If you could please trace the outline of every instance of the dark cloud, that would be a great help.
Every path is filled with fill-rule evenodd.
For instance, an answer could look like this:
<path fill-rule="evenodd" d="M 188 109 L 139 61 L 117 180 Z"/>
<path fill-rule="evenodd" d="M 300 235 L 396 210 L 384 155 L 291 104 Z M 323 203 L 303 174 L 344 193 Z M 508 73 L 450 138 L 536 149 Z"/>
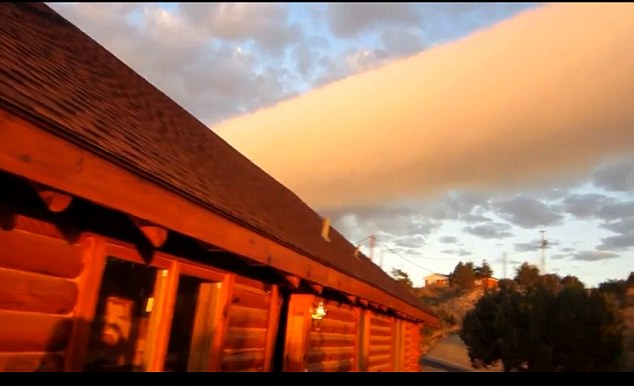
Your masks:
<path fill-rule="evenodd" d="M 541 244 L 541 239 L 534 239 L 533 241 L 525 243 L 514 243 L 514 250 L 517 252 L 525 252 L 536 251 L 540 250 Z M 559 245 L 559 242 L 556 240 L 550 240 L 546 238 L 547 242 L 546 249 Z M 576 249 L 571 249 L 572 252 Z"/>
<path fill-rule="evenodd" d="M 571 256 L 574 260 L 587 261 L 598 261 L 620 257 L 617 253 L 605 251 L 581 251 Z"/>
<path fill-rule="evenodd" d="M 634 232 L 634 217 L 626 217 L 628 218 L 623 218 L 616 221 L 611 222 L 600 225 L 604 228 L 617 233 L 625 234 Z"/>
<path fill-rule="evenodd" d="M 419 235 L 417 235 L 410 237 L 401 237 L 390 240 L 399 247 L 416 249 L 421 247 L 426 244 L 425 238 Z"/>
<path fill-rule="evenodd" d="M 455 190 L 448 192 L 436 201 L 432 203 L 428 203 L 422 207 L 422 213 L 434 219 L 441 220 L 460 220 L 469 223 L 491 221 L 480 214 L 489 208 L 488 199 L 486 192 L 465 190 Z"/>
<path fill-rule="evenodd" d="M 482 215 L 466 214 L 467 215 L 460 216 L 460 220 L 466 223 L 478 223 L 487 222 L 491 221 L 491 219 Z"/>
<path fill-rule="evenodd" d="M 378 256 L 385 261 L 389 258 L 395 254 L 403 256 L 418 257 L 422 256 L 423 253 L 418 249 L 416 248 L 400 247 L 396 246 L 386 250 L 382 250 Z"/>
<path fill-rule="evenodd" d="M 634 230 L 629 233 L 606 237 L 601 239 L 601 244 L 596 247 L 598 250 L 605 251 L 609 251 L 613 250 L 620 251 L 624 251 L 634 247 Z"/>
<path fill-rule="evenodd" d="M 618 203 L 608 204 L 601 207 L 598 212 L 599 217 L 605 220 L 613 220 L 622 218 L 627 217 L 634 217 L 634 202 L 620 202 Z"/>
<path fill-rule="evenodd" d="M 453 249 L 445 249 L 447 250 L 442 250 L 441 253 L 446 254 L 462 256 L 468 256 L 473 255 L 473 253 L 469 251 L 462 249 L 457 249 L 459 250 Z"/>
<path fill-rule="evenodd" d="M 496 239 L 510 237 L 514 235 L 510 232 L 511 226 L 507 224 L 503 223 L 490 223 L 482 225 L 474 226 L 467 226 L 463 228 L 463 231 L 483 238 L 490 239 Z"/>
<path fill-rule="evenodd" d="M 450 244 L 455 243 L 457 243 L 458 239 L 456 237 L 450 236 L 446 236 L 439 238 L 439 240 L 442 243 Z"/>
<path fill-rule="evenodd" d="M 321 212 L 321 216 L 331 218 L 331 224 L 347 238 L 352 241 L 359 240 L 373 234 L 377 235 L 378 242 L 395 242 L 399 239 L 419 238 L 423 239 L 441 226 L 440 222 L 430 220 L 420 215 L 415 205 L 397 206 L 386 205 L 373 207 L 353 207 Z M 379 237 L 378 231 L 385 231 L 384 236 Z"/>
<path fill-rule="evenodd" d="M 333 34 L 340 37 L 352 37 L 365 30 L 371 27 L 378 26 L 399 26 L 416 25 L 419 19 L 417 12 L 413 9 L 412 4 L 406 3 L 329 3 L 327 13 L 328 23 Z"/>
<path fill-rule="evenodd" d="M 555 260 L 562 260 L 566 259 L 570 257 L 570 254 L 555 254 L 551 256 L 550 259 Z"/>
<path fill-rule="evenodd" d="M 508 17 L 513 14 L 528 8 L 534 7 L 537 3 L 483 3 L 447 2 L 443 3 L 431 2 L 426 2 L 419 5 L 423 28 L 427 38 L 434 43 L 441 42 L 460 37 L 461 35 L 472 31 Z M 460 20 L 460 23 L 456 23 L 455 20 Z"/>
<path fill-rule="evenodd" d="M 520 195 L 509 200 L 497 202 L 493 204 L 494 209 L 496 214 L 501 217 L 514 224 L 523 228 L 533 228 L 541 226 L 556 225 L 560 223 L 563 218 L 561 214 L 555 212 L 547 205 L 536 199 Z"/>
<path fill-rule="evenodd" d="M 389 29 L 382 33 L 381 38 L 385 51 L 389 53 L 391 57 L 400 57 L 416 53 L 422 51 L 426 46 L 424 42 L 424 39 L 419 31 L 406 30 L 400 29 Z"/>
<path fill-rule="evenodd" d="M 536 239 L 536 241 L 524 243 L 515 243 L 514 246 L 514 250 L 517 252 L 522 252 L 537 251 L 540 245 L 540 241 Z"/>
<path fill-rule="evenodd" d="M 603 165 L 597 168 L 593 174 L 592 181 L 594 185 L 605 189 L 609 191 L 626 192 L 634 192 L 634 158 L 627 158 L 614 161 Z"/>
<path fill-rule="evenodd" d="M 302 39 L 302 30 L 296 25 L 290 23 L 288 10 L 283 4 L 269 3 L 179 3 L 178 8 L 182 16 L 191 27 L 208 32 L 212 38 L 224 40 L 251 40 L 255 42 L 264 50 L 269 50 L 273 53 L 279 53 L 290 44 Z"/>
<path fill-rule="evenodd" d="M 578 218 L 588 218 L 596 216 L 599 212 L 599 208 L 610 203 L 614 202 L 614 199 L 608 197 L 600 194 L 576 194 L 571 196 L 566 197 L 559 208 L 563 211 L 571 214 Z"/>
<path fill-rule="evenodd" d="M 215 38 L 201 26 L 194 26 L 181 16 L 196 12 L 168 12 L 156 4 L 145 3 L 128 5 L 108 3 L 80 3 L 76 4 L 54 4 L 54 8 L 133 69 L 207 125 L 273 104 L 296 95 L 296 89 L 289 85 L 289 70 L 283 65 L 267 65 L 258 50 L 269 50 L 275 48 L 272 39 L 279 35 L 300 37 L 294 29 L 271 24 L 246 24 L 242 34 L 254 33 L 257 38 L 251 48 L 220 38 L 229 36 L 230 25 L 225 25 L 226 34 Z M 187 3 L 179 7 L 207 10 L 201 13 L 200 17 L 208 17 L 211 9 L 219 11 L 220 3 L 209 6 Z M 265 12 L 266 17 L 272 17 L 275 24 L 287 17 L 282 13 L 270 15 Z M 244 16 L 258 18 L 257 14 L 247 10 L 251 6 L 245 6 Z M 280 47 L 289 45 L 289 37 L 280 37 Z M 281 6 L 267 5 L 267 9 Z M 268 32 L 267 26 L 273 30 Z"/>

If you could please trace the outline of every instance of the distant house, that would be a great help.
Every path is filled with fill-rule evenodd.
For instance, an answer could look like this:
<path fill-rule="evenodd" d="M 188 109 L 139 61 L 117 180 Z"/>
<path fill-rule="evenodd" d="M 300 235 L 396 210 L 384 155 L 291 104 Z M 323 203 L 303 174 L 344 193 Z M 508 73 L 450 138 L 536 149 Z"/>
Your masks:
<path fill-rule="evenodd" d="M 499 280 L 495 278 L 489 277 L 490 278 L 475 279 L 474 283 L 476 287 L 481 287 L 485 289 L 490 289 L 497 288 L 498 286 L 498 282 Z"/>
<path fill-rule="evenodd" d="M 448 276 L 440 274 L 435 273 L 424 277 L 425 287 L 429 286 L 446 287 L 449 285 L 449 280 Z"/>

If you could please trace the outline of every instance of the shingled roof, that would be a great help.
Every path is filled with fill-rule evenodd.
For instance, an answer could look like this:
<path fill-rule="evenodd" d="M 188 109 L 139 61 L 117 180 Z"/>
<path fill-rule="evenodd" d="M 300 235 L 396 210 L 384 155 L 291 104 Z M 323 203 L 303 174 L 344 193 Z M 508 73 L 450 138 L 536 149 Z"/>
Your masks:
<path fill-rule="evenodd" d="M 322 218 L 293 193 L 242 155 L 188 112 L 80 30 L 43 3 L 1 3 L 0 11 L 0 106 L 29 119 L 45 120 L 48 129 L 85 149 L 212 211 L 219 213 L 320 263 L 363 281 L 433 315 L 425 305 L 368 259 L 354 259 L 353 254 L 355 247 L 336 231 L 330 233 L 330 242 L 324 241 L 320 234 Z"/>

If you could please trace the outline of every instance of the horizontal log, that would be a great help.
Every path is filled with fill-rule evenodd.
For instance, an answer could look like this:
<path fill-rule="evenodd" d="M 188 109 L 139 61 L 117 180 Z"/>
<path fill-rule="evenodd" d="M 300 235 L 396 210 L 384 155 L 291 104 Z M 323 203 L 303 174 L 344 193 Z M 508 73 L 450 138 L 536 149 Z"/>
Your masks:
<path fill-rule="evenodd" d="M 333 306 L 327 303 L 325 306 L 327 313 L 326 318 L 338 320 L 348 322 L 356 322 L 356 315 L 354 311 L 349 308 L 338 306 Z"/>
<path fill-rule="evenodd" d="M 346 359 L 344 360 L 338 360 L 330 361 L 308 364 L 305 368 L 310 372 L 349 372 L 354 370 L 354 359 Z"/>
<path fill-rule="evenodd" d="M 64 365 L 64 356 L 60 353 L 49 353 L 44 352 L 40 353 L 0 353 L 0 372 L 33 372 L 37 371 L 44 372 L 59 372 L 63 371 Z"/>
<path fill-rule="evenodd" d="M 244 328 L 228 327 L 226 334 L 224 344 L 225 349 L 234 349 L 257 348 L 262 348 L 266 346 L 267 329 Z"/>
<path fill-rule="evenodd" d="M 270 295 L 263 292 L 259 293 L 255 293 L 246 289 L 241 286 L 235 286 L 231 296 L 231 301 L 232 305 L 236 305 L 249 308 L 266 309 L 270 308 Z"/>
<path fill-rule="evenodd" d="M 235 287 L 247 289 L 252 291 L 256 293 L 266 293 L 267 285 L 261 281 L 249 278 L 242 276 L 236 275 L 235 282 Z"/>
<path fill-rule="evenodd" d="M 374 345 L 370 344 L 369 347 L 369 351 L 368 349 L 369 356 L 376 356 L 391 355 L 392 351 L 392 346 L 390 345 L 387 346 L 383 345 Z"/>
<path fill-rule="evenodd" d="M 255 350 L 251 349 L 249 350 L 224 350 L 221 368 L 224 371 L 246 371 L 256 369 L 262 369 L 264 365 L 264 349 L 259 349 Z"/>
<path fill-rule="evenodd" d="M 357 330 L 357 327 L 355 323 L 349 323 L 330 320 L 329 321 L 327 317 L 321 320 L 312 320 L 311 332 L 331 333 L 344 334 L 355 334 Z"/>
<path fill-rule="evenodd" d="M 75 278 L 82 272 L 83 266 L 81 250 L 78 246 L 70 244 L 66 241 L 24 232 L 16 230 L 12 231 L 0 231 L 0 267 L 9 268 L 31 272 L 46 274 L 53 276 L 67 278 Z"/>
<path fill-rule="evenodd" d="M 392 319 L 389 319 L 385 317 L 380 317 L 373 315 L 371 319 L 371 323 L 372 325 L 390 327 L 392 326 Z"/>
<path fill-rule="evenodd" d="M 248 308 L 235 305 L 231 305 L 229 308 L 229 314 L 228 327 L 240 327 L 259 328 L 264 329 L 268 328 L 268 316 L 269 312 L 268 310 L 264 310 L 252 308 Z"/>
<path fill-rule="evenodd" d="M 393 357 L 389 354 L 386 354 L 382 355 L 369 355 L 368 357 L 369 368 L 385 365 L 386 364 L 391 366 L 392 358 Z"/>
<path fill-rule="evenodd" d="M 367 368 L 369 372 L 389 372 L 393 371 L 393 368 L 391 363 L 385 363 L 381 364 L 371 365 Z"/>
<path fill-rule="evenodd" d="M 329 361 L 337 361 L 349 359 L 354 359 L 354 347 L 323 347 L 321 348 L 311 348 L 308 353 L 307 359 L 308 363 L 317 363 Z"/>
<path fill-rule="evenodd" d="M 390 337 L 379 337 L 371 336 L 369 340 L 369 344 L 372 346 L 391 346 L 393 341 L 394 340 Z"/>
<path fill-rule="evenodd" d="M 373 336 L 385 336 L 390 337 L 394 334 L 392 334 L 392 330 L 390 328 L 378 327 L 372 326 L 370 329 L 370 335 Z"/>
<path fill-rule="evenodd" d="M 72 327 L 72 319 L 67 317 L 37 313 L 33 313 L 10 311 L 0 311 L 0 352 L 40 352 L 44 351 L 51 352 L 61 351 L 65 349 L 67 345 Z"/>
<path fill-rule="evenodd" d="M 354 346 L 356 339 L 356 334 L 325 333 L 321 331 L 315 331 L 310 333 L 310 347 L 329 347 L 350 346 Z"/>
<path fill-rule="evenodd" d="M 71 312 L 76 305 L 78 294 L 77 284 L 73 281 L 44 275 L 3 268 L 0 268 L 0 309 L 20 311 L 31 311 L 45 313 L 65 314 Z"/>

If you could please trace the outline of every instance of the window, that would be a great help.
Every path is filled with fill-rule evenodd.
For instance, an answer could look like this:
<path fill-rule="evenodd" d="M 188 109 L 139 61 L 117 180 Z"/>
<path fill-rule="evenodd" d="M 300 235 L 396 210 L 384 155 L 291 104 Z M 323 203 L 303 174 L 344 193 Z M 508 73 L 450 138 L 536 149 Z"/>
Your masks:
<path fill-rule="evenodd" d="M 99 294 L 94 321 L 91 327 L 89 345 L 84 369 L 88 371 L 144 371 L 144 350 L 146 345 L 149 321 L 155 301 L 154 290 L 158 269 L 134 262 L 108 257 L 103 274 L 102 285 Z"/>

